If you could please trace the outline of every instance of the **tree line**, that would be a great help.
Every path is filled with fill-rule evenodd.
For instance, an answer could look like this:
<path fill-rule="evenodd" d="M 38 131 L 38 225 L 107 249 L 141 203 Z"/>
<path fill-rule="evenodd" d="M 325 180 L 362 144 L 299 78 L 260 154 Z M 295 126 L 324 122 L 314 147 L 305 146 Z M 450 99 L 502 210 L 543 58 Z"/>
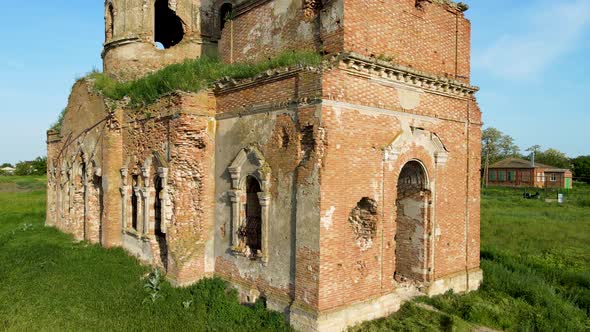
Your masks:
<path fill-rule="evenodd" d="M 47 171 L 47 157 L 37 157 L 36 159 L 29 161 L 22 161 L 15 164 L 17 165 L 13 165 L 9 163 L 3 163 L 0 167 L 0 175 L 14 175 L 18 176 L 37 175 L 45 175 Z M 6 171 L 5 168 L 12 168 L 15 170 L 12 172 Z"/>
<path fill-rule="evenodd" d="M 571 158 L 564 153 L 554 148 L 550 148 L 543 150 L 540 145 L 534 145 L 521 152 L 521 149 L 514 143 L 514 139 L 510 136 L 493 127 L 490 127 L 482 131 L 482 168 L 509 157 L 525 159 L 531 160 L 533 153 L 534 153 L 536 163 L 572 170 L 574 179 L 590 183 L 590 155 L 582 156 Z"/>

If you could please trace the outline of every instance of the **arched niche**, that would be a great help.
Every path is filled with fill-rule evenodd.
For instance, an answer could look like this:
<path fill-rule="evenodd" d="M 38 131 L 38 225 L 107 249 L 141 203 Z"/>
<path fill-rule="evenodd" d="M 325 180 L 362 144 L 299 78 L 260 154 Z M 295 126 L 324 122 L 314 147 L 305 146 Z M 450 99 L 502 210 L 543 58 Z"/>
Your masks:
<path fill-rule="evenodd" d="M 270 197 L 270 175 L 271 171 L 261 152 L 255 148 L 247 148 L 241 150 L 228 168 L 231 179 L 231 189 L 229 193 L 232 209 L 232 234 L 231 243 L 233 252 L 254 259 L 260 259 L 264 262 L 268 262 L 268 244 Z M 258 213 L 260 220 L 260 239 L 252 240 L 252 228 L 258 227 L 254 218 L 258 218 Z"/>
<path fill-rule="evenodd" d="M 427 171 L 422 162 L 418 160 L 410 160 L 401 169 L 397 182 L 396 215 L 395 254 L 395 279 L 400 282 L 411 281 L 427 281 L 429 276 L 428 261 L 430 243 L 428 235 L 430 230 L 430 211 L 431 193 L 429 189 L 429 180 Z"/>

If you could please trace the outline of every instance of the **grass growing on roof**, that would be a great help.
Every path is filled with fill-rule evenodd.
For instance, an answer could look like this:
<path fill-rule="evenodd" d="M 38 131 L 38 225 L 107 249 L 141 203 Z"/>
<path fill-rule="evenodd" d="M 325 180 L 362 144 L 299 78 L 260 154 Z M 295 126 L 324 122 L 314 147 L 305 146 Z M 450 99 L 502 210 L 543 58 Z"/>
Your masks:
<path fill-rule="evenodd" d="M 189 92 L 197 92 L 208 87 L 214 82 L 225 77 L 237 79 L 250 78 L 270 69 L 300 65 L 319 66 L 322 61 L 321 55 L 313 52 L 287 52 L 263 61 L 247 63 L 225 64 L 221 62 L 217 58 L 203 57 L 178 64 L 171 65 L 137 80 L 126 82 L 119 82 L 104 74 L 96 72 L 91 73 L 88 77 L 94 81 L 94 88 L 108 98 L 115 100 L 122 100 L 125 96 L 130 97 L 130 106 L 140 106 L 152 103 L 165 94 L 178 90 Z"/>

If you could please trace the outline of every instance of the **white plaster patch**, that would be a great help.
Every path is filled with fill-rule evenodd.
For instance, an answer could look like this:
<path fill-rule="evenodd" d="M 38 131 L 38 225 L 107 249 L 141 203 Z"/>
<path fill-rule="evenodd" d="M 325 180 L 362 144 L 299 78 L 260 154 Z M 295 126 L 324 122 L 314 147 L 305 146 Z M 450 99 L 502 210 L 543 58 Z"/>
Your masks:
<path fill-rule="evenodd" d="M 404 88 L 396 88 L 398 95 L 401 107 L 406 110 L 412 110 L 416 108 L 420 105 L 421 95 L 419 91 L 412 90 Z"/>
<path fill-rule="evenodd" d="M 336 210 L 336 209 L 333 205 L 325 214 L 321 219 L 322 226 L 327 230 L 329 231 L 333 224 L 333 216 Z"/>
<path fill-rule="evenodd" d="M 302 21 L 299 25 L 297 31 L 297 35 L 302 39 L 307 40 L 311 40 L 313 36 L 313 31 L 312 29 L 313 27 L 311 23 Z"/>
<path fill-rule="evenodd" d="M 273 15 L 278 16 L 283 15 L 287 13 L 290 5 L 291 5 L 291 1 L 289 0 L 279 0 L 273 2 Z"/>

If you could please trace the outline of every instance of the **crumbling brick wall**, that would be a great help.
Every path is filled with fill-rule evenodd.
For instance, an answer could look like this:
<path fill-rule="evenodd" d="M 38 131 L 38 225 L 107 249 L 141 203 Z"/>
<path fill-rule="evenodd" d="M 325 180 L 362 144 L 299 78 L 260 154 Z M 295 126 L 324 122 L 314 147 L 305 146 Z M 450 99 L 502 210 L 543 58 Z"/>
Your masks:
<path fill-rule="evenodd" d="M 219 44 L 219 54 L 222 60 L 227 63 L 233 62 L 261 60 L 285 51 L 319 50 L 319 31 L 317 25 L 318 13 L 315 6 L 307 7 L 305 1 L 276 0 L 274 1 L 266 1 L 251 8 L 247 6 L 254 1 L 245 1 L 244 5 L 235 7 L 235 18 L 225 26 Z"/>
<path fill-rule="evenodd" d="M 216 273 L 246 289 L 253 289 L 267 297 L 271 303 L 283 303 L 275 309 L 282 310 L 294 301 L 306 307 L 317 307 L 318 282 L 317 273 L 319 268 L 318 225 L 319 190 L 317 172 L 320 165 L 318 158 L 321 152 L 321 129 L 319 125 L 317 99 L 321 94 L 321 77 L 317 71 L 297 69 L 287 73 L 283 72 L 259 78 L 253 83 L 243 82 L 237 85 L 225 84 L 216 91 L 218 119 L 216 166 Z M 245 257 L 238 252 L 231 252 L 233 210 L 230 196 L 235 190 L 229 178 L 228 168 L 243 149 L 258 151 L 269 172 L 267 183 L 262 183 L 268 193 L 271 205 L 267 238 L 269 251 L 267 261 Z M 248 161 L 242 168 L 251 169 L 260 163 Z"/>

